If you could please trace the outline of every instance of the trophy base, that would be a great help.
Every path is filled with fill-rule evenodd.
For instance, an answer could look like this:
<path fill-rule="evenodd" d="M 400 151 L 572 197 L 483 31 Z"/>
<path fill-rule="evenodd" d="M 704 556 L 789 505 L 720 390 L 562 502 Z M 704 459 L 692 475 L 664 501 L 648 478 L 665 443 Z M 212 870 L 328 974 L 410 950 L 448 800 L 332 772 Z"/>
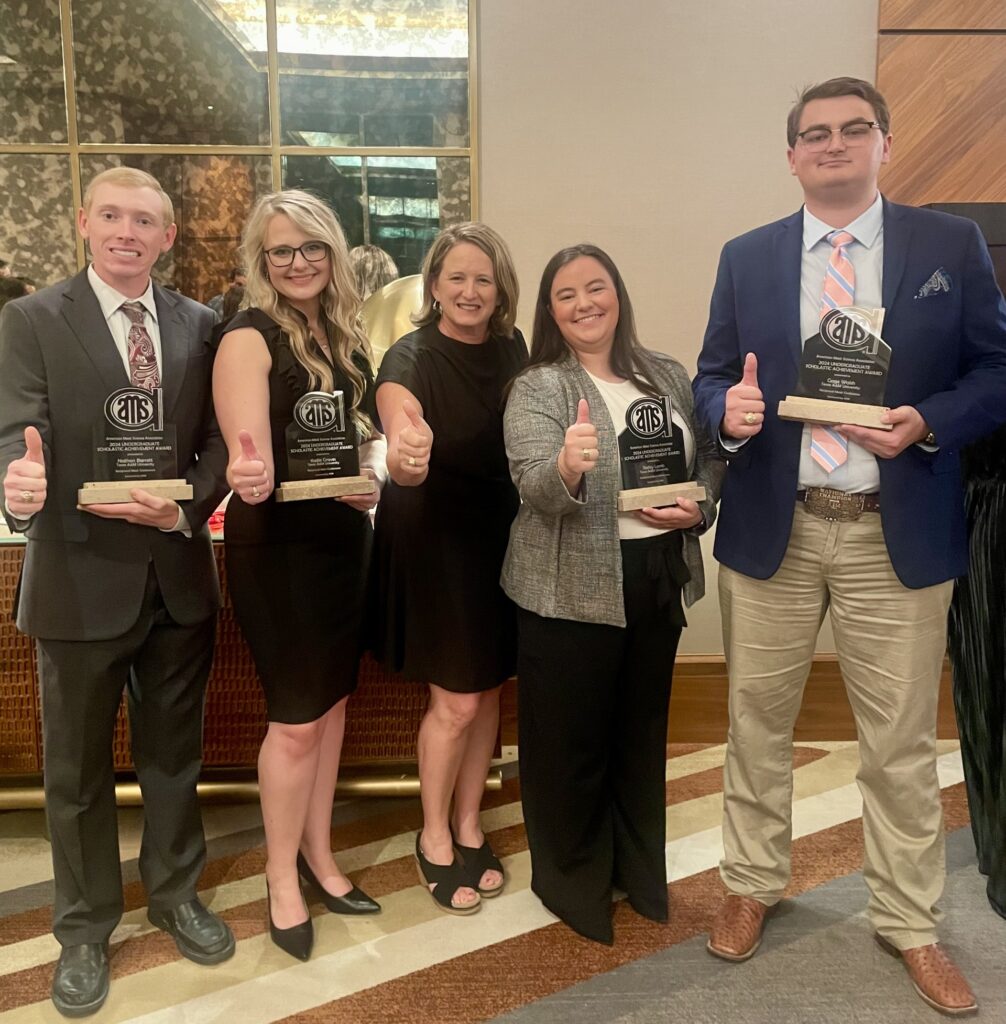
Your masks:
<path fill-rule="evenodd" d="M 96 504 L 111 504 L 128 503 L 133 501 L 131 491 L 141 489 L 154 496 L 175 500 L 187 500 L 193 498 L 193 487 L 183 479 L 156 479 L 151 480 L 92 482 L 85 482 L 78 492 L 78 505 L 85 506 Z"/>
<path fill-rule="evenodd" d="M 622 490 L 618 492 L 617 507 L 619 512 L 633 511 L 646 508 L 670 505 L 680 498 L 701 502 L 707 496 L 704 487 L 694 482 L 687 482 L 634 489 Z"/>
<path fill-rule="evenodd" d="M 795 396 L 788 396 L 778 405 L 778 414 L 781 419 L 794 420 L 829 426 L 839 424 L 849 424 L 890 431 L 894 426 L 882 422 L 880 417 L 884 412 L 889 411 L 888 407 Z"/>
<path fill-rule="evenodd" d="M 275 493 L 277 502 L 285 502 L 336 497 L 372 493 L 377 485 L 369 476 L 347 476 L 301 481 L 292 481 L 283 483 L 278 486 Z"/>

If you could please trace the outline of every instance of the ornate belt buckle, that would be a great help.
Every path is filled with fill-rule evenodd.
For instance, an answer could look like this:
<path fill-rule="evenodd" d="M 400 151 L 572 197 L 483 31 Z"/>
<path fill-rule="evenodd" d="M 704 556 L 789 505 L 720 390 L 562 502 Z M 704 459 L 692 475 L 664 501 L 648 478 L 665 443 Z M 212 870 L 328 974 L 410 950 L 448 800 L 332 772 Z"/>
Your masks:
<path fill-rule="evenodd" d="M 816 517 L 826 521 L 841 522 L 857 521 L 862 515 L 865 501 L 863 494 L 850 494 L 830 488 L 808 488 L 805 493 L 805 503 L 808 511 Z"/>

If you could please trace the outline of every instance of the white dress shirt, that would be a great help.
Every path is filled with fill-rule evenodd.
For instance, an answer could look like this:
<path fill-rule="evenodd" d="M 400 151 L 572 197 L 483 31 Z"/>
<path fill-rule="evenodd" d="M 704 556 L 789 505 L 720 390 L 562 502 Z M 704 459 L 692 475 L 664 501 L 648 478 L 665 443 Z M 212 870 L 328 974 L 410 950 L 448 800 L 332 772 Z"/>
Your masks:
<path fill-rule="evenodd" d="M 152 281 L 148 280 L 147 290 L 136 299 L 130 299 L 102 280 L 95 271 L 93 265 L 89 265 L 87 273 L 89 283 L 98 301 L 110 332 L 122 359 L 128 379 L 130 375 L 128 352 L 128 333 L 132 322 L 121 307 L 124 302 L 138 302 L 145 308 L 145 326 L 153 343 L 159 374 L 163 365 L 160 335 L 158 326 L 156 305 L 154 299 Z"/>

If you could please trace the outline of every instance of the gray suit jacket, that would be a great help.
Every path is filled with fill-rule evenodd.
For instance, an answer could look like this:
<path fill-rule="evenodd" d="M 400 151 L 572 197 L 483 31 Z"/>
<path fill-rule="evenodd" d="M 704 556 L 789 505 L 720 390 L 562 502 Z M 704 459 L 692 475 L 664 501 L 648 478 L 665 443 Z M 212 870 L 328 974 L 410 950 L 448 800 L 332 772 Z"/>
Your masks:
<path fill-rule="evenodd" d="M 504 420 L 505 441 L 513 478 L 523 501 L 513 525 L 501 580 L 504 590 L 519 606 L 542 616 L 625 626 L 616 500 L 621 481 L 616 432 L 604 402 L 590 378 L 571 354 L 559 363 L 531 369 L 516 379 L 510 394 Z M 695 439 L 695 456 L 689 476 L 706 487 L 707 497 L 701 506 L 705 520 L 702 527 L 684 532 L 684 558 L 692 576 L 683 593 L 685 604 L 690 606 L 704 594 L 704 573 L 697 534 L 712 525 L 725 466 L 694 416 L 690 380 L 679 362 L 661 353 L 646 352 L 649 370 L 659 389 L 672 397 L 675 408 L 690 426 Z M 556 467 L 566 430 L 575 420 L 579 399 L 586 397 L 599 438 L 600 456 L 596 467 L 587 475 L 577 499 L 569 495 Z"/>
<path fill-rule="evenodd" d="M 161 341 L 165 420 L 176 425 L 178 473 L 193 485 L 194 499 L 181 503 L 192 530 L 191 537 L 90 515 L 76 509 L 77 488 L 94 477 L 92 427 L 101 417 L 108 394 L 130 383 L 85 271 L 68 280 L 7 304 L 0 315 L 0 477 L 14 459 L 24 456 L 23 430 L 30 424 L 40 429 L 45 455 L 49 497 L 26 529 L 27 546 L 16 605 L 18 629 L 39 638 L 71 641 L 109 639 L 126 633 L 138 616 L 151 561 L 167 608 L 177 623 L 190 624 L 206 618 L 219 607 L 220 594 L 206 521 L 225 493 L 226 448 L 211 412 L 211 353 L 205 343 L 215 318 L 209 308 L 173 292 L 154 287 Z"/>

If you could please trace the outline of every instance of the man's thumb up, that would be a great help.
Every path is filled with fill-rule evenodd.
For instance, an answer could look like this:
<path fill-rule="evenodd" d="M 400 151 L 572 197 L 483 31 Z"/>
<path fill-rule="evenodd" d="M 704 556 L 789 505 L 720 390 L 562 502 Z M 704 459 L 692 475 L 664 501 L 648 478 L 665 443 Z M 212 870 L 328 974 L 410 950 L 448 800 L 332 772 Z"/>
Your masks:
<path fill-rule="evenodd" d="M 32 426 L 25 427 L 24 437 L 26 449 L 26 453 L 25 458 L 29 461 L 40 465 L 44 465 L 44 459 L 42 442 L 40 434 L 36 427 Z"/>

